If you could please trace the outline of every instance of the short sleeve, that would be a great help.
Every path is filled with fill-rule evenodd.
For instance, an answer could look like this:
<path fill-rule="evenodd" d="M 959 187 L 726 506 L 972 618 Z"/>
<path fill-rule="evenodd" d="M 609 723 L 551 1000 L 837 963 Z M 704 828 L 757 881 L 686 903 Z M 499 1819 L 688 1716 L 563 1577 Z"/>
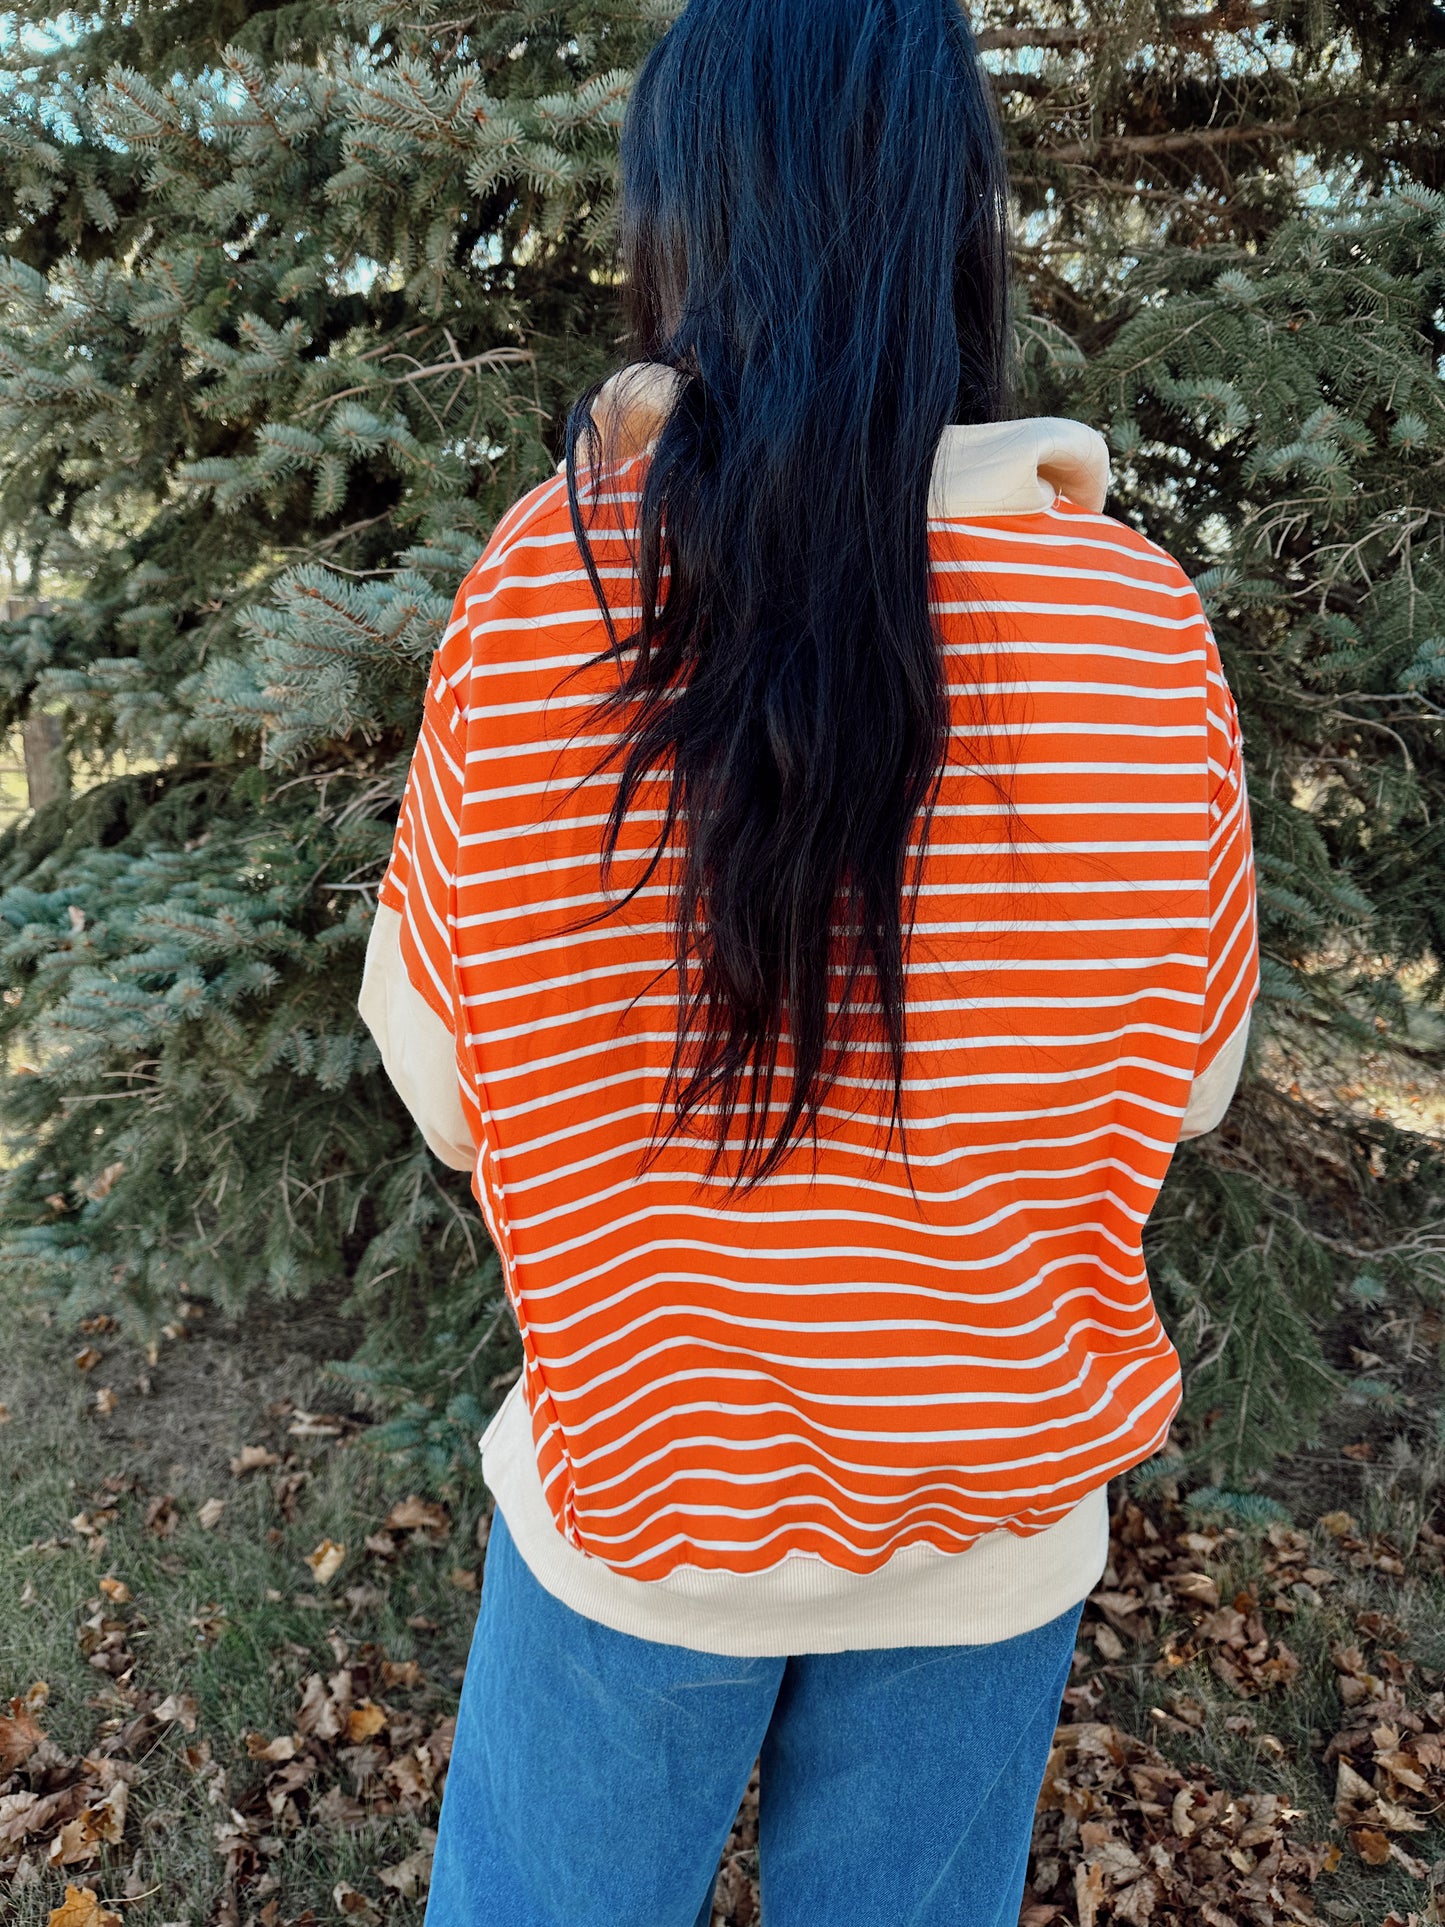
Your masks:
<path fill-rule="evenodd" d="M 1195 1074 L 1197 1079 L 1243 1027 L 1259 988 L 1256 890 L 1251 824 L 1238 714 L 1211 634 L 1208 644 L 1208 756 L 1211 791 L 1208 840 L 1208 938 L 1205 995 L 1200 1047 Z"/>
<path fill-rule="evenodd" d="M 391 857 L 378 893 L 380 902 L 401 914 L 401 953 L 410 982 L 448 1029 L 457 1029 L 457 989 L 452 930 L 465 765 L 462 722 L 448 673 L 452 642 L 466 627 L 460 595 L 444 643 L 433 660 L 426 690 L 421 727 L 406 782 Z"/>

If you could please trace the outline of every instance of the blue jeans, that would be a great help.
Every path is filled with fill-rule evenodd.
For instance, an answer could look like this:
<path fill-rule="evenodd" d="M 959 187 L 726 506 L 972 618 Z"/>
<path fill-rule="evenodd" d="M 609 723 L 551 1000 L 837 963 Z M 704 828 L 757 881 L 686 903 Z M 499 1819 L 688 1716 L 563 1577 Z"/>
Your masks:
<path fill-rule="evenodd" d="M 439 1828 L 425 1927 L 707 1927 L 718 1864 L 754 1761 L 760 1754 L 760 1857 L 764 1927 L 1015 1927 L 1025 1877 L 1032 1818 L 1069 1669 L 1080 1607 L 1019 1638 L 983 1646 L 914 1647 L 773 1658 L 726 1658 L 623 1635 L 571 1611 L 531 1577 L 498 1511 L 487 1548 L 481 1609 L 468 1664 Z"/>

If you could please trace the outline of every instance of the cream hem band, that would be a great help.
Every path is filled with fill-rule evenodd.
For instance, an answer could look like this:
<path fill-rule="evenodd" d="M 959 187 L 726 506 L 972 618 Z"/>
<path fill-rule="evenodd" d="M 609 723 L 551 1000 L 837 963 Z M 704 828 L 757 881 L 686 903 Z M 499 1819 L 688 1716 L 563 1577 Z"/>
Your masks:
<path fill-rule="evenodd" d="M 1099 1487 L 1052 1527 L 1028 1537 L 993 1530 L 963 1553 L 944 1554 L 929 1546 L 904 1547 L 876 1573 L 859 1575 L 811 1558 L 790 1558 L 764 1573 L 739 1574 L 683 1567 L 654 1582 L 628 1578 L 569 1544 L 557 1529 L 538 1475 L 529 1416 L 518 1381 L 481 1438 L 483 1472 L 522 1558 L 542 1587 L 573 1610 L 622 1634 L 737 1658 L 914 1646 L 991 1643 L 1021 1635 L 1053 1620 L 1088 1595 L 1104 1570 L 1108 1555 L 1107 1487 Z"/>

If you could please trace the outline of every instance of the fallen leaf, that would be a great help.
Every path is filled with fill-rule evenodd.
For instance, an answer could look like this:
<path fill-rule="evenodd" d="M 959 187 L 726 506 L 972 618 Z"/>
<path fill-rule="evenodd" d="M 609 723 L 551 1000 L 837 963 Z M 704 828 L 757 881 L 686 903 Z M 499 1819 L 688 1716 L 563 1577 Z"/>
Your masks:
<path fill-rule="evenodd" d="M 1075 1902 L 1078 1915 L 1079 1927 L 1094 1927 L 1099 1908 L 1104 1898 L 1104 1881 L 1102 1869 L 1097 1863 L 1090 1862 L 1078 1865 L 1075 1874 Z"/>
<path fill-rule="evenodd" d="M 213 1497 L 208 1499 L 197 1509 L 197 1521 L 203 1530 L 213 1530 L 219 1523 L 226 1509 L 226 1501 Z"/>
<path fill-rule="evenodd" d="M 1318 1522 L 1321 1528 L 1333 1537 L 1342 1538 L 1354 1533 L 1356 1529 L 1356 1520 L 1346 1511 L 1334 1511 L 1321 1516 Z"/>
<path fill-rule="evenodd" d="M 1090 1628 L 1095 1646 L 1104 1660 L 1108 1662 L 1116 1662 L 1123 1658 L 1126 1649 L 1122 1640 L 1112 1627 L 1104 1623 L 1099 1623 Z M 470 1573 L 466 1576 L 471 1582 L 471 1587 L 475 1589 L 475 1575 Z M 453 1574 L 453 1581 L 457 1583 L 457 1575 Z"/>
<path fill-rule="evenodd" d="M 194 1629 L 198 1639 L 203 1645 L 213 1643 L 219 1636 L 226 1622 L 227 1616 L 223 1607 L 211 1601 L 197 1613 L 188 1618 L 187 1624 Z"/>
<path fill-rule="evenodd" d="M 343 1792 L 341 1786 L 333 1785 L 313 1804 L 312 1813 L 325 1826 L 345 1831 L 352 1831 L 364 1825 L 367 1819 L 367 1812 L 361 1801 Z"/>
<path fill-rule="evenodd" d="M 112 1387 L 98 1387 L 94 1399 L 95 1409 L 100 1416 L 111 1416 L 118 1407 L 118 1397 Z"/>
<path fill-rule="evenodd" d="M 1390 1843 L 1387 1836 L 1381 1831 L 1362 1827 L 1353 1830 L 1348 1837 L 1362 1859 L 1371 1866 L 1380 1866 L 1386 1864 L 1390 1858 Z"/>
<path fill-rule="evenodd" d="M 113 1603 L 119 1605 L 131 1603 L 132 1595 L 126 1583 L 112 1576 L 108 1575 L 101 1578 L 98 1583 L 100 1592 Z"/>
<path fill-rule="evenodd" d="M 168 1695 L 155 1709 L 153 1716 L 159 1724 L 179 1724 L 186 1733 L 195 1732 L 199 1710 L 197 1700 L 189 1693 Z"/>
<path fill-rule="evenodd" d="M 12 1419 L 12 1415 L 6 1405 L 0 1401 L 0 1424 L 8 1424 Z"/>
<path fill-rule="evenodd" d="M 296 1756 L 300 1744 L 294 1735 L 284 1735 L 268 1740 L 261 1733 L 251 1732 L 244 1735 L 249 1758 L 280 1764 L 290 1761 Z"/>
<path fill-rule="evenodd" d="M 173 1495 L 165 1494 L 152 1499 L 146 1509 L 144 1520 L 145 1527 L 156 1536 L 164 1538 L 174 1534 L 180 1522 L 180 1515 Z"/>
<path fill-rule="evenodd" d="M 344 1542 L 334 1542 L 328 1537 L 323 1539 L 312 1552 L 304 1557 L 304 1561 L 311 1570 L 318 1584 L 327 1585 L 341 1567 L 346 1555 L 346 1546 Z"/>
<path fill-rule="evenodd" d="M 413 1898 L 428 1890 L 437 1836 L 434 1830 L 424 1829 L 422 1833 L 422 1845 L 400 1862 L 379 1870 L 377 1876 L 381 1885 L 390 1889 L 403 1898 Z"/>
<path fill-rule="evenodd" d="M 420 1664 L 414 1659 L 400 1662 L 387 1659 L 382 1662 L 381 1677 L 383 1686 L 388 1689 L 411 1689 L 419 1684 L 422 1678 Z"/>
<path fill-rule="evenodd" d="M 1350 1817 L 1350 1808 L 1357 1803 L 1372 1804 L 1375 1797 L 1375 1789 L 1344 1759 L 1338 1761 L 1334 1806 L 1336 1818 L 1341 1824 L 1346 1824 Z"/>
<path fill-rule="evenodd" d="M 480 1588 L 477 1574 L 469 1568 L 459 1567 L 453 1569 L 449 1574 L 449 1581 L 451 1585 L 465 1592 L 476 1592 Z M 1110 1637 L 1118 1645 L 1120 1655 L 1123 1651 L 1123 1646 L 1109 1628 L 1095 1628 L 1096 1640 L 1101 1632 L 1108 1632 Z"/>
<path fill-rule="evenodd" d="M 102 1361 L 103 1355 L 96 1347 L 87 1345 L 75 1355 L 73 1361 L 77 1369 L 82 1372 L 88 1372 Z"/>
<path fill-rule="evenodd" d="M 363 1894 L 345 1881 L 339 1881 L 333 1889 L 333 1902 L 346 1917 L 360 1923 L 360 1927 L 373 1927 L 381 1918 L 374 1904 Z"/>
<path fill-rule="evenodd" d="M 231 1474 L 237 1478 L 254 1471 L 269 1469 L 281 1463 L 280 1457 L 263 1446 L 255 1444 L 244 1445 L 229 1463 Z"/>
<path fill-rule="evenodd" d="M 295 1716 L 296 1727 L 301 1734 L 323 1741 L 334 1740 L 342 1731 L 343 1717 L 335 1702 L 327 1692 L 325 1683 L 319 1674 L 311 1674 L 303 1681 L 301 1704 Z"/>
<path fill-rule="evenodd" d="M 0 1715 L 0 1782 L 6 1778 L 27 1759 L 45 1737 L 30 1708 L 18 1696 L 9 1702 L 9 1716 Z"/>
<path fill-rule="evenodd" d="M 450 1534 L 451 1520 L 445 1508 L 437 1503 L 424 1501 L 418 1495 L 410 1495 L 393 1506 L 384 1523 L 387 1529 L 394 1531 L 413 1531 L 440 1543 Z"/>
<path fill-rule="evenodd" d="M 65 1823 L 50 1844 L 49 1859 L 52 1866 L 60 1867 L 85 1863 L 99 1857 L 102 1846 L 118 1844 L 123 1837 L 129 1788 L 124 1780 L 117 1780 L 107 1793 L 86 1807 L 73 1819 Z"/>
<path fill-rule="evenodd" d="M 1190 1572 L 1169 1576 L 1168 1583 L 1171 1589 L 1182 1597 L 1211 1610 L 1218 1607 L 1220 1597 L 1217 1584 L 1213 1578 L 1201 1572 Z"/>
<path fill-rule="evenodd" d="M 388 1717 L 386 1710 L 369 1699 L 364 1699 L 347 1712 L 347 1735 L 351 1744 L 360 1744 L 372 1738 L 386 1726 Z"/>
<path fill-rule="evenodd" d="M 121 1916 L 104 1908 L 98 1896 L 91 1890 L 67 1884 L 62 1905 L 49 1911 L 47 1927 L 122 1927 Z"/>

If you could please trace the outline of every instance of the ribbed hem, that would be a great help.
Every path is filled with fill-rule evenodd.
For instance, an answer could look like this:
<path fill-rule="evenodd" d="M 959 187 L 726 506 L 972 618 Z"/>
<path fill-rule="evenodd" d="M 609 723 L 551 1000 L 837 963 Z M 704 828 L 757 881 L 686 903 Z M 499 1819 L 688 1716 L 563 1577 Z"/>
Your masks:
<path fill-rule="evenodd" d="M 812 1558 L 789 1558 L 767 1572 L 740 1575 L 685 1566 L 654 1582 L 627 1577 L 569 1544 L 557 1530 L 536 1465 L 530 1418 L 518 1381 L 489 1425 L 481 1441 L 483 1472 L 522 1558 L 540 1585 L 571 1609 L 620 1633 L 725 1656 L 754 1657 L 901 1647 L 991 1643 L 1012 1638 L 1050 1622 L 1089 1594 L 1104 1570 L 1108 1555 L 1107 1487 L 1099 1486 L 1053 1527 L 1028 1537 L 994 1530 L 964 1553 L 946 1554 L 926 1545 L 903 1548 L 875 1573 L 859 1575 Z"/>

